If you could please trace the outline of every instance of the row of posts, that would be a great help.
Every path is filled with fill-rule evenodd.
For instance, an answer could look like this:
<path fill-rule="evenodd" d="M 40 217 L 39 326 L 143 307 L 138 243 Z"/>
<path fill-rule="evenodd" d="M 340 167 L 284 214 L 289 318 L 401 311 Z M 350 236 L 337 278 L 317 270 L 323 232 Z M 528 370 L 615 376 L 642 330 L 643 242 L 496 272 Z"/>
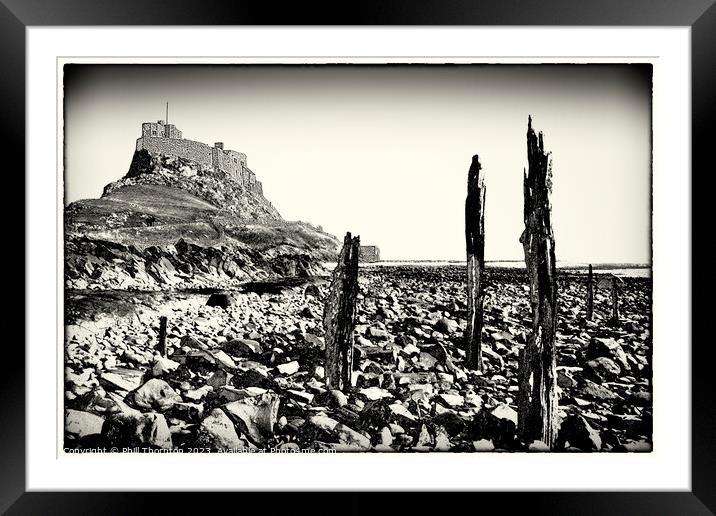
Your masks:
<path fill-rule="evenodd" d="M 588 272 L 587 287 L 586 314 L 587 320 L 592 320 L 594 312 L 594 288 L 595 282 L 593 272 L 593 268 L 590 263 Z M 612 276 L 611 281 L 612 281 L 611 290 L 612 294 L 611 305 L 611 321 L 616 322 L 619 320 L 619 291 L 618 280 L 616 276 Z"/>
<path fill-rule="evenodd" d="M 530 288 L 530 301 L 532 312 L 532 328 L 527 344 L 520 354 L 518 408 L 518 434 L 524 442 L 541 441 L 552 449 L 557 436 L 556 329 L 558 304 L 555 246 L 551 217 L 551 154 L 544 151 L 543 133 L 535 134 L 529 116 L 527 135 L 528 169 L 524 171 L 524 230 L 521 236 Z M 351 386 L 358 286 L 358 261 L 360 238 L 347 233 L 332 278 L 324 309 L 326 387 L 343 391 Z M 486 190 L 479 156 L 475 155 L 469 168 L 465 212 L 465 227 L 467 266 L 467 326 L 465 334 L 468 367 L 478 371 L 483 370 L 482 349 L 483 307 L 485 283 L 484 245 L 485 241 L 484 224 Z M 587 282 L 586 317 L 591 321 L 594 311 L 594 274 L 590 263 Z M 162 316 L 160 320 L 158 352 L 166 357 L 167 318 Z M 612 277 L 612 320 L 619 320 L 617 277 Z"/>
<path fill-rule="evenodd" d="M 558 305 L 558 290 L 554 236 L 551 218 L 551 154 L 544 150 L 543 133 L 536 134 L 528 117 L 527 146 L 528 167 L 524 172 L 523 188 L 525 228 L 521 236 L 530 288 L 530 302 L 532 313 L 532 328 L 527 344 L 520 354 L 518 406 L 518 435 L 524 442 L 541 441 L 552 449 L 557 438 L 558 408 L 556 361 L 556 336 Z M 329 388 L 342 389 L 350 386 L 358 277 L 358 252 L 359 238 L 347 233 L 337 266 L 334 271 L 324 312 L 326 352 L 326 383 Z M 473 158 L 468 174 L 467 195 L 465 206 L 465 227 L 467 266 L 467 291 L 468 311 L 465 337 L 468 366 L 480 372 L 483 368 L 482 351 L 483 306 L 485 278 L 484 247 L 484 221 L 486 190 L 480 160 L 476 154 Z M 592 320 L 594 308 L 594 275 L 590 264 L 587 285 L 587 318 Z M 618 320 L 618 278 L 612 277 L 612 320 Z"/>

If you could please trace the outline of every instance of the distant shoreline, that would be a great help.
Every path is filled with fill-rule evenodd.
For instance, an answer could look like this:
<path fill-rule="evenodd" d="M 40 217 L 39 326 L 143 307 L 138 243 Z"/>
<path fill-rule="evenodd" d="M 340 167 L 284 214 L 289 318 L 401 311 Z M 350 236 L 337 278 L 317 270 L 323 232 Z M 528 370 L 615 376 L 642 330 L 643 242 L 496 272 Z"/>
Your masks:
<path fill-rule="evenodd" d="M 623 277 L 637 277 L 648 278 L 652 276 L 652 269 L 650 264 L 622 263 L 593 263 L 592 268 L 596 275 L 611 275 Z M 361 262 L 360 267 L 409 267 L 414 266 L 433 267 L 450 266 L 465 267 L 467 262 L 456 260 L 383 260 L 376 262 Z M 485 265 L 488 270 L 504 269 L 525 270 L 524 260 L 487 260 Z M 561 273 L 587 274 L 589 263 L 563 262 L 558 261 L 557 268 Z M 334 268 L 336 263 L 326 263 L 325 265 L 330 269 Z"/>
<path fill-rule="evenodd" d="M 439 260 L 382 260 L 375 262 L 364 262 L 364 265 L 392 265 L 403 264 L 407 265 L 414 264 L 436 264 L 459 265 L 465 265 L 467 261 L 461 260 Z M 652 265 L 643 263 L 631 263 L 606 262 L 602 263 L 592 263 L 593 270 L 612 269 L 650 269 Z M 491 266 L 524 267 L 524 260 L 485 260 L 486 266 Z M 563 261 L 557 261 L 557 268 L 564 269 L 588 269 L 589 263 Z"/>

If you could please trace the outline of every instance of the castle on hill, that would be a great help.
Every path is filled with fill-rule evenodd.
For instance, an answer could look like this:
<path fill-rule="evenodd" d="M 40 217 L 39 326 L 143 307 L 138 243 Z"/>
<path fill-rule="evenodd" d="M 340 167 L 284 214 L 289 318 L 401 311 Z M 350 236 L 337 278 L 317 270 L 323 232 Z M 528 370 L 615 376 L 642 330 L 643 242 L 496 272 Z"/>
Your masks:
<path fill-rule="evenodd" d="M 136 140 L 136 151 L 145 150 L 151 153 L 156 153 L 183 158 L 193 161 L 204 167 L 220 172 L 242 184 L 248 190 L 263 197 L 262 183 L 256 179 L 255 173 L 248 168 L 246 154 L 231 150 L 225 150 L 223 142 L 216 142 L 213 147 L 201 142 L 184 139 L 181 132 L 177 127 L 162 120 L 155 122 L 146 122 L 142 124 L 142 136 Z"/>

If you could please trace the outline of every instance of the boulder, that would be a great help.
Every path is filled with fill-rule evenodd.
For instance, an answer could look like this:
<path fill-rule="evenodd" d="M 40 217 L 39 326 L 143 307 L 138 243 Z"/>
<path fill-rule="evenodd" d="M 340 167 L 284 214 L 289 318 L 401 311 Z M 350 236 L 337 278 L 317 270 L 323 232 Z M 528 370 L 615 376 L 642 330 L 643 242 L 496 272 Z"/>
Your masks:
<path fill-rule="evenodd" d="M 489 452 L 494 451 L 495 447 L 492 441 L 487 439 L 480 439 L 472 442 L 475 451 L 482 452 Z"/>
<path fill-rule="evenodd" d="M 370 449 L 371 445 L 370 440 L 365 436 L 329 417 L 324 414 L 318 414 L 310 417 L 308 421 L 310 424 L 326 434 L 337 440 L 347 450 L 365 450 Z"/>
<path fill-rule="evenodd" d="M 220 367 L 227 370 L 232 370 L 236 369 L 236 364 L 224 351 L 220 350 L 213 350 L 208 352 L 219 366 Z"/>
<path fill-rule="evenodd" d="M 237 372 L 231 379 L 231 384 L 236 387 L 242 388 L 247 387 L 253 387 L 270 388 L 274 385 L 272 381 L 264 370 L 260 369 L 249 369 L 249 370 Z"/>
<path fill-rule="evenodd" d="M 359 391 L 361 395 L 365 397 L 367 400 L 372 401 L 378 400 L 384 398 L 391 398 L 394 396 L 386 390 L 379 387 L 370 387 L 368 388 L 362 389 Z"/>
<path fill-rule="evenodd" d="M 575 379 L 570 375 L 566 372 L 562 370 L 558 370 L 557 384 L 560 388 L 567 389 L 576 387 L 577 383 Z"/>
<path fill-rule="evenodd" d="M 312 345 L 320 349 L 325 349 L 325 345 L 324 338 L 316 335 L 309 332 L 304 333 L 304 338 L 307 343 Z"/>
<path fill-rule="evenodd" d="M 426 370 L 433 370 L 438 363 L 438 359 L 429 353 L 425 352 L 420 352 L 418 360 L 418 364 L 421 369 Z"/>
<path fill-rule="evenodd" d="M 314 378 L 318 379 L 319 380 L 324 380 L 325 376 L 325 368 L 322 366 L 315 366 L 313 374 Z"/>
<path fill-rule="evenodd" d="M 239 438 L 233 423 L 226 413 L 218 408 L 214 408 L 207 417 L 202 420 L 197 433 L 196 442 L 198 447 L 206 447 L 214 451 L 236 451 L 245 447 L 245 442 Z"/>
<path fill-rule="evenodd" d="M 482 410 L 473 418 L 468 427 L 468 431 L 471 438 L 478 441 L 485 440 L 491 441 L 496 448 L 507 449 L 514 449 L 518 447 L 519 443 L 516 437 L 516 424 L 517 416 L 515 412 L 511 407 L 504 405 L 500 405 L 491 412 L 486 410 Z"/>
<path fill-rule="evenodd" d="M 355 337 L 355 342 L 357 346 L 371 347 L 374 345 L 371 341 L 360 335 L 359 335 Z"/>
<path fill-rule="evenodd" d="M 289 389 L 285 391 L 288 396 L 295 400 L 308 404 L 312 403 L 315 396 L 307 391 L 293 389 Z"/>
<path fill-rule="evenodd" d="M 233 376 L 232 374 L 220 369 L 213 373 L 206 381 L 206 385 L 210 386 L 215 389 L 218 389 L 225 386 L 230 385 L 231 379 Z"/>
<path fill-rule="evenodd" d="M 439 428 L 435 434 L 435 439 L 434 450 L 444 452 L 449 451 L 452 447 L 449 437 L 445 429 Z"/>
<path fill-rule="evenodd" d="M 205 385 L 196 389 L 190 389 L 185 392 L 184 393 L 185 398 L 194 401 L 199 401 L 203 399 L 206 395 L 214 390 L 212 386 Z"/>
<path fill-rule="evenodd" d="M 492 410 L 492 415 L 499 419 L 503 419 L 511 421 L 516 425 L 518 421 L 518 414 L 513 408 L 506 404 L 501 404 L 496 407 Z"/>
<path fill-rule="evenodd" d="M 119 368 L 113 370 L 107 371 L 101 374 L 99 378 L 99 382 L 106 390 L 120 390 L 131 391 L 142 385 L 144 374 L 144 372 L 139 370 Z"/>
<path fill-rule="evenodd" d="M 443 409 L 438 405 L 436 408 L 436 414 L 432 419 L 433 424 L 442 426 L 449 434 L 451 436 L 457 436 L 466 430 L 467 426 L 467 422 L 457 414 L 457 412 L 451 409 Z"/>
<path fill-rule="evenodd" d="M 119 448 L 113 451 L 123 451 L 123 448 L 151 448 L 172 449 L 172 443 L 171 434 L 163 414 L 152 413 L 136 415 L 120 413 L 112 415 L 103 423 L 101 433 L 108 447 Z"/>
<path fill-rule="evenodd" d="M 645 435 L 651 431 L 651 429 L 645 427 L 644 422 L 644 418 L 641 416 L 625 414 L 607 414 L 607 426 L 613 429 L 625 430 L 630 434 Z"/>
<path fill-rule="evenodd" d="M 148 381 L 133 392 L 133 399 L 136 406 L 144 409 L 162 412 L 166 411 L 176 403 L 182 401 L 181 397 L 168 383 L 163 380 L 154 378 Z"/>
<path fill-rule="evenodd" d="M 389 338 L 389 334 L 385 329 L 373 326 L 368 328 L 367 332 L 370 337 L 380 340 L 386 340 Z"/>
<path fill-rule="evenodd" d="M 181 365 L 175 361 L 168 358 L 162 357 L 158 357 L 155 361 L 152 367 L 152 376 L 158 377 L 174 371 Z"/>
<path fill-rule="evenodd" d="M 329 392 L 328 402 L 330 406 L 342 407 L 348 404 L 348 398 L 344 393 L 339 390 L 334 389 Z"/>
<path fill-rule="evenodd" d="M 321 293 L 320 289 L 318 285 L 312 284 L 308 284 L 310 285 L 307 285 L 304 291 L 304 296 L 309 297 L 307 296 L 311 296 L 317 299 L 321 299 Z"/>
<path fill-rule="evenodd" d="M 310 306 L 305 306 L 299 313 L 300 316 L 305 318 L 312 319 L 318 319 L 319 315 L 316 313 L 314 311 Z"/>
<path fill-rule="evenodd" d="M 149 359 L 143 354 L 130 349 L 124 351 L 121 355 L 121 359 L 126 362 L 131 363 L 142 366 L 145 366 L 149 364 Z"/>
<path fill-rule="evenodd" d="M 431 446 L 432 442 L 432 437 L 426 425 L 422 424 L 419 432 L 415 440 L 414 448 L 420 450 L 427 450 Z"/>
<path fill-rule="evenodd" d="M 390 446 L 393 442 L 393 436 L 389 427 L 383 427 L 380 432 L 379 437 L 381 445 L 386 446 Z"/>
<path fill-rule="evenodd" d="M 634 405 L 642 407 L 650 407 L 652 404 L 652 396 L 650 392 L 646 391 L 639 391 L 631 394 L 630 400 Z"/>
<path fill-rule="evenodd" d="M 388 407 L 392 414 L 398 421 L 403 422 L 413 422 L 417 421 L 416 416 L 411 413 L 409 409 L 402 404 L 396 403 L 388 406 Z"/>
<path fill-rule="evenodd" d="M 71 434 L 75 435 L 81 438 L 87 435 L 101 434 L 104 419 L 92 413 L 69 409 L 65 411 L 65 432 Z"/>
<path fill-rule="evenodd" d="M 585 380 L 580 393 L 586 398 L 601 401 L 619 399 L 620 396 L 603 386 L 586 379 Z"/>
<path fill-rule="evenodd" d="M 443 393 L 438 395 L 438 399 L 439 399 L 446 405 L 450 407 L 458 407 L 464 405 L 464 397 L 458 394 L 451 394 Z"/>
<path fill-rule="evenodd" d="M 180 347 L 188 347 L 194 349 L 200 350 L 204 350 L 208 349 L 208 346 L 196 338 L 190 335 L 184 335 L 180 341 Z"/>
<path fill-rule="evenodd" d="M 198 423 L 203 419 L 204 409 L 203 405 L 195 403 L 188 403 L 182 402 L 180 403 L 176 403 L 171 407 L 165 415 L 170 418 L 176 418 L 191 423 Z"/>
<path fill-rule="evenodd" d="M 542 441 L 540 440 L 536 440 L 529 444 L 528 449 L 529 451 L 536 452 L 547 452 L 551 451 L 548 445 Z"/>
<path fill-rule="evenodd" d="M 107 392 L 107 396 L 109 400 L 113 403 L 113 407 L 110 413 L 121 413 L 139 416 L 142 412 L 134 408 L 129 406 L 125 401 L 126 396 L 123 395 L 117 392 Z"/>
<path fill-rule="evenodd" d="M 194 373 L 206 374 L 213 371 L 217 368 L 217 362 L 210 352 L 196 349 L 185 352 L 181 351 L 176 352 L 171 355 L 172 359 L 178 362 L 182 365 L 186 366 L 186 370 L 189 370 Z M 182 369 L 179 367 L 178 371 Z"/>
<path fill-rule="evenodd" d="M 651 452 L 653 448 L 652 443 L 646 440 L 636 441 L 628 442 L 624 443 L 624 449 L 629 452 Z"/>
<path fill-rule="evenodd" d="M 450 334 L 454 333 L 458 330 L 459 326 L 457 322 L 451 319 L 445 318 L 441 318 L 435 323 L 434 328 L 435 330 L 440 332 L 444 334 Z"/>
<path fill-rule="evenodd" d="M 621 372 L 620 368 L 612 359 L 602 356 L 591 360 L 586 363 L 584 369 L 585 375 L 600 383 L 618 378 Z"/>
<path fill-rule="evenodd" d="M 207 301 L 206 305 L 212 307 L 220 307 L 225 309 L 228 308 L 234 304 L 234 300 L 229 294 L 225 293 L 212 293 Z"/>
<path fill-rule="evenodd" d="M 594 359 L 600 357 L 604 357 L 609 358 L 614 361 L 624 370 L 629 370 L 629 364 L 626 353 L 624 351 L 621 345 L 612 338 L 604 338 L 594 337 L 591 340 L 587 350 L 586 357 L 589 359 Z"/>
<path fill-rule="evenodd" d="M 277 417 L 280 401 L 279 396 L 273 393 L 266 392 L 259 396 L 246 398 L 226 404 L 224 407 L 225 412 L 234 420 L 243 433 L 257 445 L 261 445 L 265 442 L 267 437 L 272 436 L 274 431 L 274 426 L 277 421 Z"/>
<path fill-rule="evenodd" d="M 584 451 L 600 451 L 602 443 L 599 433 L 589 425 L 585 418 L 579 415 L 570 415 L 563 420 L 560 426 L 557 439 L 557 446 L 561 448 L 569 446 L 578 448 Z"/>
<path fill-rule="evenodd" d="M 221 349 L 227 353 L 235 357 L 245 357 L 250 358 L 259 355 L 263 353 L 263 349 L 259 342 L 251 339 L 236 339 L 225 342 L 221 345 Z"/>
<path fill-rule="evenodd" d="M 296 361 L 292 361 L 276 366 L 278 372 L 284 375 L 291 375 L 296 373 L 299 369 L 299 363 Z"/>

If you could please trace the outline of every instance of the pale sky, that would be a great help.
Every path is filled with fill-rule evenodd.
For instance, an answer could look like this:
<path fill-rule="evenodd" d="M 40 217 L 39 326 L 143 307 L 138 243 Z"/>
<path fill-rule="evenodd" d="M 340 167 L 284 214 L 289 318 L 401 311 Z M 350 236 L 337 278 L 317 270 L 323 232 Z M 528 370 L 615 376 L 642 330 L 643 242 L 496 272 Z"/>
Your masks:
<path fill-rule="evenodd" d="M 524 258 L 519 238 L 524 227 L 522 179 L 526 165 L 526 119 L 531 113 L 535 130 L 544 132 L 545 146 L 553 155 L 553 217 L 558 261 L 650 263 L 651 175 L 651 66 L 643 65 L 260 66 L 71 65 L 65 87 L 65 203 L 100 196 L 104 186 L 126 174 L 143 122 L 164 119 L 165 101 L 170 103 L 169 120 L 189 139 L 208 143 L 222 140 L 227 148 L 248 154 L 248 165 L 263 183 L 265 195 L 286 219 L 308 221 L 341 238 L 347 230 L 360 235 L 363 244 L 380 246 L 382 259 L 465 259 L 464 212 L 467 173 L 473 154 L 480 154 L 486 183 L 485 252 L 487 260 Z"/>

